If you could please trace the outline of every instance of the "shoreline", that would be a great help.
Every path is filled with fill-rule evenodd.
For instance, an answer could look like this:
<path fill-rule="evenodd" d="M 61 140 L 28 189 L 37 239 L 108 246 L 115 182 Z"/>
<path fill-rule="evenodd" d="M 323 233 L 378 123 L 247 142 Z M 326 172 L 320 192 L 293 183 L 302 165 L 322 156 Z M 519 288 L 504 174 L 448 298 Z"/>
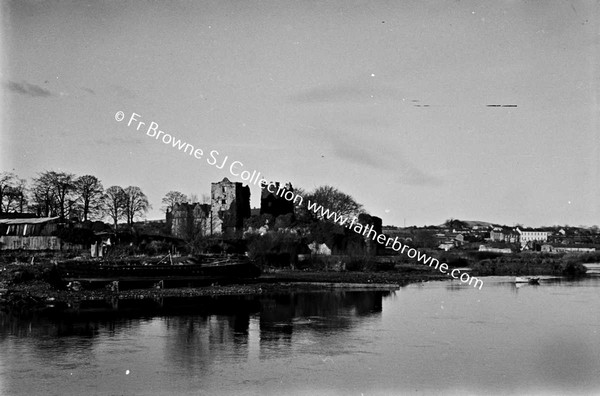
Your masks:
<path fill-rule="evenodd" d="M 56 289 L 46 282 L 37 279 L 0 288 L 0 309 L 23 311 L 42 309 L 50 305 L 73 305 L 83 301 L 92 301 L 112 299 L 136 299 L 153 298 L 218 296 L 275 294 L 300 291 L 355 290 L 394 290 L 412 283 L 447 279 L 446 277 L 426 273 L 416 274 L 392 272 L 333 272 L 281 270 L 264 274 L 257 278 L 203 286 L 171 288 L 136 288 L 113 291 L 103 288 L 76 291 Z"/>
<path fill-rule="evenodd" d="M 116 299 L 129 299 L 215 296 L 246 295 L 256 295 L 293 292 L 298 290 L 307 291 L 346 290 L 393 290 L 410 284 L 431 281 L 449 280 L 448 276 L 440 273 L 426 266 L 412 265 L 397 266 L 394 270 L 382 271 L 352 271 L 296 270 L 288 269 L 268 270 L 256 278 L 233 279 L 210 284 L 187 287 L 159 288 L 134 288 L 128 289 L 125 283 L 120 290 L 112 291 L 105 287 L 77 290 L 66 290 L 61 281 L 57 282 L 51 262 L 42 264 L 14 263 L 6 263 L 0 267 L 0 310 L 9 310 L 16 309 L 23 312 L 45 307 L 49 305 L 73 305 L 80 302 Z M 520 276 L 529 275 L 524 273 L 514 274 L 509 271 L 493 271 L 493 274 L 483 273 L 477 276 L 497 275 L 502 276 Z M 542 275 L 537 271 L 532 271 L 537 276 Z M 556 275 L 548 271 L 547 275 Z"/>

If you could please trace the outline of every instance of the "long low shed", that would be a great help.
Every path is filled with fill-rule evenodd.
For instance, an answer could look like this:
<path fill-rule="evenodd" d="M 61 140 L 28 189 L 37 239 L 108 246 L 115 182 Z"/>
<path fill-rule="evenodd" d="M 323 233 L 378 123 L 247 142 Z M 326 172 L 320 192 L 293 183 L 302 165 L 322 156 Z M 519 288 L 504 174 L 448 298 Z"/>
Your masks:
<path fill-rule="evenodd" d="M 0 250 L 61 250 L 61 241 L 59 237 L 53 236 L 31 236 L 27 237 L 17 236 L 2 236 L 0 239 Z"/>

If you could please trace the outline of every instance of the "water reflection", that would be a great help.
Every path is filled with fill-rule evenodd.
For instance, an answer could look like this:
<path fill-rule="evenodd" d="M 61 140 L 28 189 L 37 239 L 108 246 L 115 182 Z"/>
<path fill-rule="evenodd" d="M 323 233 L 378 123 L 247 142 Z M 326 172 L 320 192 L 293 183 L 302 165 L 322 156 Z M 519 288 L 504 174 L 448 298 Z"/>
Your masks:
<path fill-rule="evenodd" d="M 431 282 L 404 287 L 393 293 L 377 291 L 301 292 L 251 297 L 229 296 L 216 298 L 102 301 L 83 303 L 66 313 L 51 312 L 24 317 L 0 314 L 0 394 L 263 394 L 356 394 L 360 393 L 399 394 L 414 392 L 439 393 L 557 393 L 599 390 L 599 316 L 588 313 L 598 312 L 600 278 L 573 280 L 543 280 L 539 286 L 525 285 L 517 289 L 511 277 L 488 277 L 482 290 L 449 282 Z"/>
<path fill-rule="evenodd" d="M 166 357 L 175 360 L 180 360 L 184 356 L 192 361 L 196 359 L 193 355 L 210 356 L 212 349 L 219 350 L 221 344 L 231 344 L 236 349 L 248 347 L 250 336 L 255 334 L 260 346 L 268 344 L 271 349 L 274 342 L 290 344 L 295 331 L 334 332 L 350 328 L 359 322 L 361 317 L 380 316 L 382 309 L 382 299 L 394 292 L 384 291 L 341 291 L 337 292 L 300 292 L 260 296 L 224 296 L 214 297 L 87 301 L 65 310 L 58 309 L 19 317 L 6 313 L 0 313 L 0 342 L 10 336 L 29 339 L 30 344 L 41 354 L 56 354 L 72 348 L 72 338 L 76 339 L 78 349 L 91 349 L 99 337 L 112 337 L 123 332 L 137 332 L 144 323 L 157 320 L 167 328 L 169 337 Z"/>

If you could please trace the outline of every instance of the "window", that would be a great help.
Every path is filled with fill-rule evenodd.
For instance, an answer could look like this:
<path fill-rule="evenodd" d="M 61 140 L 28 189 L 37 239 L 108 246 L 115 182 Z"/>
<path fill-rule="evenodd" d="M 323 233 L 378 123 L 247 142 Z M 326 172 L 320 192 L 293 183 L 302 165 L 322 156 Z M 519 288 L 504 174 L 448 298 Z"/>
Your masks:
<path fill-rule="evenodd" d="M 227 202 L 226 198 L 225 200 L 224 198 L 222 201 L 222 204 L 226 204 Z"/>

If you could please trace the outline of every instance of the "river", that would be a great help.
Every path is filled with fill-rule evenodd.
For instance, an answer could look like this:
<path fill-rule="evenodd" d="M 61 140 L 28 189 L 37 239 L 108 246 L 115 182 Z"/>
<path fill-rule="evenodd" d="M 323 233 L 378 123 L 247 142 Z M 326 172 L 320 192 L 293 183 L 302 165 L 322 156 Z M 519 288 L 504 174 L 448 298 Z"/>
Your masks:
<path fill-rule="evenodd" d="M 577 280 L 544 279 L 541 284 L 516 287 L 509 277 L 487 277 L 482 291 L 454 282 L 430 282 L 410 285 L 394 291 L 300 291 L 279 295 L 210 297 L 185 300 L 168 299 L 158 300 L 106 301 L 80 305 L 68 314 L 37 314 L 19 318 L 6 314 L 0 314 L 0 395 L 166 394 L 323 394 L 340 395 L 425 393 L 446 394 L 600 393 L 600 276 Z"/>

